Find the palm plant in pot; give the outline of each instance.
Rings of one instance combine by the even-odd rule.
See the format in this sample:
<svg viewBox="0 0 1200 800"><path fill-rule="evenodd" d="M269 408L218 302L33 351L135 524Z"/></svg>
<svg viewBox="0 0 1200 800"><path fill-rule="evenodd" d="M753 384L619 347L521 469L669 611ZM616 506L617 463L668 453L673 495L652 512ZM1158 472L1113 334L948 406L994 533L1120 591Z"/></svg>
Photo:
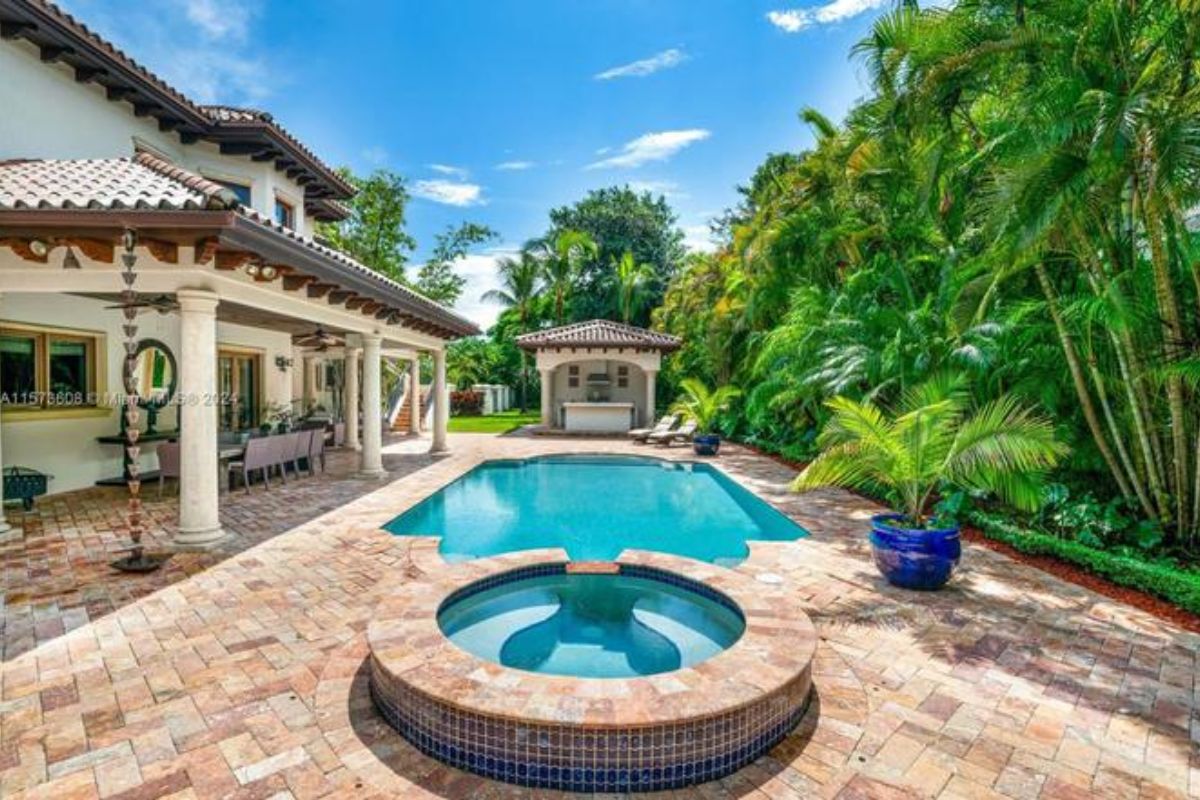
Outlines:
<svg viewBox="0 0 1200 800"><path fill-rule="evenodd" d="M693 437L693 448L697 455L713 456L718 453L721 440L715 429L718 416L728 408L731 402L741 394L740 390L732 386L722 386L710 391L704 383L694 378L681 380L680 387L683 393L672 407L672 412L682 416L696 425L696 432Z"/></svg>
<svg viewBox="0 0 1200 800"><path fill-rule="evenodd" d="M948 581L962 556L958 526L953 520L943 519L931 507L938 489L949 485L971 492L991 492L1018 509L1035 510L1041 501L1043 476L1066 454L1067 448L1055 439L1052 423L1006 396L972 409L962 381L957 377L938 377L906 393L893 413L886 413L870 402L857 402L840 396L827 403L833 414L817 439L822 451L802 472L792 486L799 491L832 485L884 495L897 511L873 517L870 538L876 565L891 584L914 589L938 589Z"/></svg>

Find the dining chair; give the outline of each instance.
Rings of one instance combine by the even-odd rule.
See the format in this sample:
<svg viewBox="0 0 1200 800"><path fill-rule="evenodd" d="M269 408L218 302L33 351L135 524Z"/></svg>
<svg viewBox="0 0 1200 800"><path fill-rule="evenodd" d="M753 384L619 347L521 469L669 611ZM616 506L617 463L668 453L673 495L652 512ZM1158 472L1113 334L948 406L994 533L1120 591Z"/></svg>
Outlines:
<svg viewBox="0 0 1200 800"><path fill-rule="evenodd" d="M179 479L181 475L181 451L179 442L166 442L158 446L156 453L159 465L158 492L160 499L164 492L165 478Z"/></svg>
<svg viewBox="0 0 1200 800"><path fill-rule="evenodd" d="M261 470L265 489L269 489L269 471L275 462L275 445L271 440L276 437L257 437L249 439L241 459L231 461L229 467L232 472L241 474L242 480L246 493L250 494L250 477L252 472Z"/></svg>

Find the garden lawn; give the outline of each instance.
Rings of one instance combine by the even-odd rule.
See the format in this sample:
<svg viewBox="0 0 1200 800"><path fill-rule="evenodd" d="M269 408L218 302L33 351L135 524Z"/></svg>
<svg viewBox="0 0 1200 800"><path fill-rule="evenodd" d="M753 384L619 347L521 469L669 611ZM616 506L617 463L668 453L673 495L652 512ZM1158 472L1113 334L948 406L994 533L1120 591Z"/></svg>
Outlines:
<svg viewBox="0 0 1200 800"><path fill-rule="evenodd" d="M448 425L448 431L454 433L505 433L525 425L538 423L540 419L540 413L536 411L522 413L516 409L485 416L451 416Z"/></svg>

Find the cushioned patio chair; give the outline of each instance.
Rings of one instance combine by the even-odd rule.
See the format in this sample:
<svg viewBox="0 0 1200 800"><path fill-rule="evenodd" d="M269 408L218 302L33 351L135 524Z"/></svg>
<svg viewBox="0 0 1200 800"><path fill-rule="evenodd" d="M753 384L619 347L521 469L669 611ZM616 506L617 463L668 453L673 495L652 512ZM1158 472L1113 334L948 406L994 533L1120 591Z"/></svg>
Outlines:
<svg viewBox="0 0 1200 800"><path fill-rule="evenodd" d="M308 459L309 475L316 475L316 468L319 462L321 472L324 473L326 465L325 460L325 455L326 441L322 431L316 431L312 437L308 452Z"/></svg>
<svg viewBox="0 0 1200 800"><path fill-rule="evenodd" d="M669 446L677 441L690 442L696 431L697 427L696 421L689 420L677 429L658 434L652 434L647 439L648 443L655 444L661 446Z"/></svg>
<svg viewBox="0 0 1200 800"><path fill-rule="evenodd" d="M312 438L323 435L321 431L309 429L300 431L295 433L289 463L298 478L302 471L307 465Z"/></svg>
<svg viewBox="0 0 1200 800"><path fill-rule="evenodd" d="M179 442L169 442L158 445L156 453L159 465L158 492L160 499L163 495L165 479L170 478L179 479L181 475L181 451Z"/></svg>
<svg viewBox="0 0 1200 800"><path fill-rule="evenodd" d="M678 416L673 414L663 415L653 428L641 428L630 430L627 435L635 442L646 442L650 436L667 433L674 428L678 422Z"/></svg>
<svg viewBox="0 0 1200 800"><path fill-rule="evenodd" d="M294 462L296 446L299 433L295 432L277 434L270 437L274 448L274 465L278 470L282 482L287 483L287 465Z"/></svg>
<svg viewBox="0 0 1200 800"><path fill-rule="evenodd" d="M232 472L241 474L246 493L250 494L250 477L252 472L261 471L265 488L269 488L269 469L276 464L276 444L272 441L279 437L268 436L252 438L248 440L241 459L230 462L229 467Z"/></svg>

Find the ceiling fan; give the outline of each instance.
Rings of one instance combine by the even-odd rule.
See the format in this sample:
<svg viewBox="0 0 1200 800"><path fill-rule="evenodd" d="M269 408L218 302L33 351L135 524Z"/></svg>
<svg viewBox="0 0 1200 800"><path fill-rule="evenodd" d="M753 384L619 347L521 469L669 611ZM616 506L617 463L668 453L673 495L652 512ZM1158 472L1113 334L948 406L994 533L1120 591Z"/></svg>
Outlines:
<svg viewBox="0 0 1200 800"><path fill-rule="evenodd" d="M319 325L315 331L309 334L298 335L293 338L294 343L302 347L313 348L319 352L323 352L332 346L340 346L343 342L342 338L327 332Z"/></svg>

